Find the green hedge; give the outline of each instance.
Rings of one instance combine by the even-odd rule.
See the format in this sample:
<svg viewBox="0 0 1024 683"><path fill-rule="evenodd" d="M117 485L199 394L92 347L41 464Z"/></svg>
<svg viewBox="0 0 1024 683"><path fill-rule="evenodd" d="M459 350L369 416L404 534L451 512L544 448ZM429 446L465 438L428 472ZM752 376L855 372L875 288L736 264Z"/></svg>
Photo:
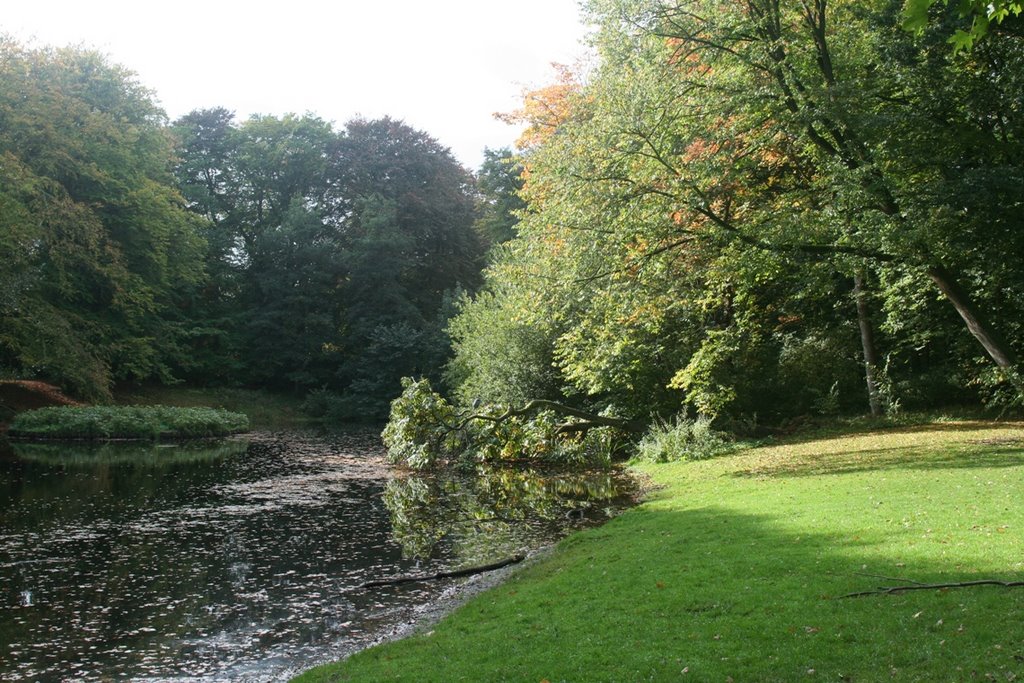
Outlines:
<svg viewBox="0 0 1024 683"><path fill-rule="evenodd" d="M43 408L20 413L10 423L8 434L14 437L49 439L123 439L197 438L223 436L249 430L249 422L246 415L213 408L184 408L164 406L92 406L84 407L60 406Z"/></svg>

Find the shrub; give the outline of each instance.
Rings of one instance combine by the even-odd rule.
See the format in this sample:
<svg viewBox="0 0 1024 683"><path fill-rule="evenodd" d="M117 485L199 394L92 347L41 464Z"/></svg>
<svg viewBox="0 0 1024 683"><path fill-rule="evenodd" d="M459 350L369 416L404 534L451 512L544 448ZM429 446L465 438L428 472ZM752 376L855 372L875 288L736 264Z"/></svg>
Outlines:
<svg viewBox="0 0 1024 683"><path fill-rule="evenodd" d="M164 406L60 406L37 409L18 414L10 424L9 431L10 436L47 439L123 439L198 438L224 436L249 430L249 422L246 415L213 408L184 408Z"/></svg>
<svg viewBox="0 0 1024 683"><path fill-rule="evenodd" d="M652 426L638 444L636 458L640 460L663 463L682 459L689 460L706 459L725 452L729 446L729 442L723 434L712 429L710 419L702 417L692 420L682 415L670 421L658 421Z"/></svg>

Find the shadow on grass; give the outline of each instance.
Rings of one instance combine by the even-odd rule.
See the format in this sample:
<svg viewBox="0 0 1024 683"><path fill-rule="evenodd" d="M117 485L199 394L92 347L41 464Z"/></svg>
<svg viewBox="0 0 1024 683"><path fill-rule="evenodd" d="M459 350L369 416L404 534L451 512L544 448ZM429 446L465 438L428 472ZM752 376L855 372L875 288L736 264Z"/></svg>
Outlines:
<svg viewBox="0 0 1024 683"><path fill-rule="evenodd" d="M473 602L425 635L355 655L349 662L313 670L303 681L494 681L509 680L632 681L725 680L748 681L839 680L967 680L975 672L1000 676L1024 674L1024 627L1001 617L1024 605L1024 590L987 587L843 600L836 596L878 585L879 579L868 574L904 573L909 579L935 583L973 578L971 562L985 551L962 558L959 568L935 554L896 558L878 542L856 540L857 520L843 520L825 532L802 533L780 522L791 511L781 510L779 515L749 514L714 507L680 511L640 507L603 527L566 539L555 556L530 568Z"/></svg>

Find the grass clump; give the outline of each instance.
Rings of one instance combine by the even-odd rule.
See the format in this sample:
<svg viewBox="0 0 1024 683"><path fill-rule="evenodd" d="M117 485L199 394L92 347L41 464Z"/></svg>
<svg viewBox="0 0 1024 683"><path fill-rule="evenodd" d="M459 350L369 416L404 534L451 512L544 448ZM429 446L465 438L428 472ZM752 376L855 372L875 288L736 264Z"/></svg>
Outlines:
<svg viewBox="0 0 1024 683"><path fill-rule="evenodd" d="M731 446L725 436L711 427L711 420L705 417L693 419L680 416L670 421L659 421L651 427L638 444L635 459L640 462L665 463L677 460L703 460L726 452Z"/></svg>
<svg viewBox="0 0 1024 683"><path fill-rule="evenodd" d="M164 406L60 406L36 409L18 414L10 424L8 432L12 437L47 439L88 439L92 440L123 439L199 438L224 436L249 430L249 422L246 415L219 409L199 407L187 408Z"/></svg>
<svg viewBox="0 0 1024 683"><path fill-rule="evenodd" d="M366 650L339 664L317 668L300 677L301 681L747 681L914 681L1021 680L1024 675L1024 589L987 586L853 598L844 595L882 585L1024 578L1024 423L950 422L801 440L749 449L711 459L637 465L658 487L646 502L603 525L566 538L554 553L515 574L508 582L475 598L445 620L414 637Z"/></svg>

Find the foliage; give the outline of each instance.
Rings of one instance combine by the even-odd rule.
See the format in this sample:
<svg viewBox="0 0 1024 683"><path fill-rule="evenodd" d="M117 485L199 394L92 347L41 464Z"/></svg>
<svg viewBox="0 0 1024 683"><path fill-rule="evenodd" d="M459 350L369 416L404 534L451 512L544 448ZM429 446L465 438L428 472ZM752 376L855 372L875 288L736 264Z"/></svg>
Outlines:
<svg viewBox="0 0 1024 683"><path fill-rule="evenodd" d="M1008 17L1018 18L1024 11L1024 3L1019 0L958 0L947 4L955 10L959 18L969 20L969 26L965 28L956 28L954 34L948 38L948 42L953 45L954 51L971 50L976 42L984 38L993 26L1001 25ZM903 29L919 34L923 33L929 22L929 9L940 3L936 0L907 0L904 9Z"/></svg>
<svg viewBox="0 0 1024 683"><path fill-rule="evenodd" d="M101 54L81 49L27 49L6 38L0 39L0 254L5 266L0 281L0 364L21 376L52 380L82 397L106 398L115 379L168 378L182 343L181 310L202 280L200 221L186 210L167 170L172 148L163 126L164 118L149 92L127 70L109 63Z"/></svg>
<svg viewBox="0 0 1024 683"><path fill-rule="evenodd" d="M8 432L11 436L22 438L57 439L92 439L97 440L131 438L135 439L196 438L223 436L249 430L249 421L245 415L212 408L180 408L165 406L56 406L26 411L18 414L10 424Z"/></svg>
<svg viewBox="0 0 1024 683"><path fill-rule="evenodd" d="M388 457L394 463L400 463L415 469L429 468L439 461L460 453L463 445L461 435L450 426L457 420L457 411L444 398L434 392L426 379L417 380L402 378L403 393L392 402L389 420L381 436L388 451Z"/></svg>
<svg viewBox="0 0 1024 683"><path fill-rule="evenodd" d="M462 296L457 305L458 314L449 322L448 332L452 341L453 357L446 368L445 379L462 405L469 405L476 401L492 404L520 404L532 398L557 398L562 381L552 359L557 327L545 309L533 306L535 300L528 289L497 281L473 296Z"/></svg>
<svg viewBox="0 0 1024 683"><path fill-rule="evenodd" d="M663 463L679 460L700 460L720 455L730 447L724 435L712 429L712 420L704 415L691 420L683 414L669 421L656 422L643 437L637 445L635 459L641 461Z"/></svg>
<svg viewBox="0 0 1024 683"><path fill-rule="evenodd" d="M837 3L602 0L589 3L600 61L585 78L564 74L552 88L535 91L516 115L532 132L522 145L525 208L514 239L501 249L485 273L485 286L473 301L464 301L451 327L456 352L447 377L460 401L542 390L639 418L677 413L684 405L727 424L783 422L795 415L865 410L864 341L890 405L922 407L977 400L978 392L1000 391L983 379L982 352L997 366L996 384L1012 387L1024 309L1024 270L1005 255L1024 249L1020 230L1021 124L1017 102L1024 86L1020 37L1008 32L991 35L984 49L953 57L940 35L915 37L895 29L896 3Z"/></svg>
<svg viewBox="0 0 1024 683"><path fill-rule="evenodd" d="M519 214L527 205L519 195L523 185L523 167L508 148L494 150L484 149L484 160L477 174L477 186L480 196L474 228L490 245L501 244L515 237Z"/></svg>
<svg viewBox="0 0 1024 683"><path fill-rule="evenodd" d="M118 405L161 405L190 408L201 407L211 407L247 415L252 427L266 429L292 428L310 423L310 416L303 408L303 401L291 394L232 387L193 387L181 384L171 385L152 384L143 386L132 386L122 385L116 388L114 398Z"/></svg>
<svg viewBox="0 0 1024 683"><path fill-rule="evenodd" d="M412 475L389 480L382 497L391 517L394 538L402 547L403 557L429 559L440 544L458 538L457 557L468 563L509 556L530 545L530 538L546 528L563 523L567 516L582 516L592 509L614 509L623 503L628 484L607 470L562 472L530 469L478 466L461 476L450 472L440 476Z"/></svg>
<svg viewBox="0 0 1024 683"><path fill-rule="evenodd" d="M549 554L424 632L360 652L344 661L308 671L298 681L358 680L673 681L915 680L1010 679L1020 676L1019 649L1024 627L1000 616L1024 608L1022 589L982 587L849 599L837 597L887 582L878 575L923 582L1019 577L1024 510L1016 503L1024 480L1021 453L1024 426L1017 424L948 423L791 441L709 460L642 466L656 488L643 503L596 529L572 535Z"/></svg>
<svg viewBox="0 0 1024 683"><path fill-rule="evenodd" d="M431 137L391 118L349 121L342 131L314 116L255 117L236 125L229 111L215 109L192 112L175 123L181 147L178 177L194 211L210 219L207 267L214 281L198 315L202 322L192 339L200 360L188 360L189 369L205 379L218 368L258 385L307 392L321 386L343 398L331 413L341 419L377 420L383 418L404 374L438 375L446 359L448 343L443 333L449 300L461 286L474 286L483 248L472 226L474 209L470 175Z"/></svg>
<svg viewBox="0 0 1024 683"><path fill-rule="evenodd" d="M524 461L603 465L609 462L613 453L622 447L622 435L612 426L595 425L577 429L583 422L565 421L553 408L522 409L496 404L485 405L460 410L432 390L429 380L402 378L403 393L392 402L390 418L382 434L390 461L415 469L427 469L449 462L490 463Z"/></svg>

